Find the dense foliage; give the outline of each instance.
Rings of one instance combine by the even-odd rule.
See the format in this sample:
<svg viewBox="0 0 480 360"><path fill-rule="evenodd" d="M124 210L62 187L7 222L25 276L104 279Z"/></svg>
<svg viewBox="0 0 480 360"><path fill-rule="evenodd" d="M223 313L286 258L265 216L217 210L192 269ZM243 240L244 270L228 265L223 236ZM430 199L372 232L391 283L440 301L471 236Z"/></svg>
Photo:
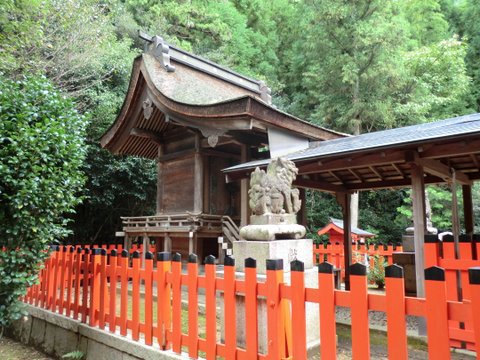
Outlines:
<svg viewBox="0 0 480 360"><path fill-rule="evenodd" d="M86 119L74 109L73 103L54 88L47 79L40 77L29 77L15 82L0 76L0 250L0 328L21 315L17 300L34 281L42 261L48 254L48 245L62 238L67 234L65 214L73 211L79 200L78 193L85 181L81 168L84 157L83 141L85 133Z"/></svg>

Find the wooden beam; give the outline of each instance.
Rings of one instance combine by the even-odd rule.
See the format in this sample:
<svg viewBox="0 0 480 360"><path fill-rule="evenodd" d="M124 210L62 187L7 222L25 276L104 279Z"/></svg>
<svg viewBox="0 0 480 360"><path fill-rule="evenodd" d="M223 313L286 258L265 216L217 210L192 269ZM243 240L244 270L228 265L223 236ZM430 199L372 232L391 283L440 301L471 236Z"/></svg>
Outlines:
<svg viewBox="0 0 480 360"><path fill-rule="evenodd" d="M444 164L437 160L429 159L418 159L416 162L421 165L424 169L424 171L432 175L444 178L446 180L452 180L454 175L457 182L463 185L471 184L471 181L467 175L460 171L450 167Z"/></svg>
<svg viewBox="0 0 480 360"><path fill-rule="evenodd" d="M380 181L364 182L357 184L344 184L345 188L350 191L368 190L379 189L398 188L407 187L411 187L411 178L403 178L405 179L390 180ZM424 181L426 184L430 184L445 183L445 180L436 176L430 176L425 176Z"/></svg>
<svg viewBox="0 0 480 360"><path fill-rule="evenodd" d="M206 148L202 149L202 154L209 156L216 157L218 157L228 159L233 159L240 160L241 158L241 156L237 154L234 154L229 152L225 152L217 150L211 149L204 149Z"/></svg>
<svg viewBox="0 0 480 360"><path fill-rule="evenodd" d="M203 203L204 177L203 158L200 152L201 141L200 137L197 133L196 138L195 145L194 166L194 212L203 212Z"/></svg>
<svg viewBox="0 0 480 360"><path fill-rule="evenodd" d="M248 224L249 210L248 187L249 183L248 178L241 179L240 190L240 216L241 214L240 226L244 226ZM248 146L244 143L241 147L241 162L244 163L249 160L249 155Z"/></svg>
<svg viewBox="0 0 480 360"><path fill-rule="evenodd" d="M436 158L448 156L449 157L454 157L476 153L480 153L480 141L476 135L474 138L459 140L446 143L435 144L427 149L424 150L421 154L421 158Z"/></svg>
<svg viewBox="0 0 480 360"><path fill-rule="evenodd" d="M326 161L321 161L317 160L313 162L305 162L304 164L296 163L299 170L299 174L307 174L334 170L360 168L370 166L387 165L393 163L405 163L405 151L400 151L380 152L358 155L347 158L343 157Z"/></svg>
<svg viewBox="0 0 480 360"><path fill-rule="evenodd" d="M426 222L425 203L424 199L425 193L424 174L422 166L415 163L411 163L412 187L412 201L414 229L415 266L416 274L416 281L417 297L424 297L425 294L424 289L424 239Z"/></svg>
<svg viewBox="0 0 480 360"><path fill-rule="evenodd" d="M376 166L369 166L369 169L378 176L379 179L382 180L384 179L383 175L380 174L375 167Z"/></svg>
<svg viewBox="0 0 480 360"><path fill-rule="evenodd" d="M167 154L160 156L157 158L158 162L166 162L174 159L178 159L187 157L191 157L195 155L196 151L193 149L188 149L186 150L178 151L173 153Z"/></svg>
<svg viewBox="0 0 480 360"><path fill-rule="evenodd" d="M293 183L294 186L301 188L308 188L332 193L347 192L349 191L344 186L332 184L327 182L320 181L307 179L297 178Z"/></svg>
<svg viewBox="0 0 480 360"><path fill-rule="evenodd" d="M132 128L130 131L130 135L148 139L158 145L163 145L161 134L150 130L137 128Z"/></svg>

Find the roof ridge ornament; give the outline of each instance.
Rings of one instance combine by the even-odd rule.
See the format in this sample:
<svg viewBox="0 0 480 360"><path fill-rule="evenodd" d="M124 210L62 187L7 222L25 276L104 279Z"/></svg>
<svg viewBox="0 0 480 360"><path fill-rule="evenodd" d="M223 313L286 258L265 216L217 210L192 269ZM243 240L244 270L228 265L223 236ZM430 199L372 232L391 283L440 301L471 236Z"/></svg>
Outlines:
<svg viewBox="0 0 480 360"><path fill-rule="evenodd" d="M149 52L153 54L157 59L158 58L162 66L169 72L175 72L175 66L170 63L170 46L166 43L162 37L156 35L152 37L146 34L139 30L139 37L147 42L145 48L145 52Z"/></svg>

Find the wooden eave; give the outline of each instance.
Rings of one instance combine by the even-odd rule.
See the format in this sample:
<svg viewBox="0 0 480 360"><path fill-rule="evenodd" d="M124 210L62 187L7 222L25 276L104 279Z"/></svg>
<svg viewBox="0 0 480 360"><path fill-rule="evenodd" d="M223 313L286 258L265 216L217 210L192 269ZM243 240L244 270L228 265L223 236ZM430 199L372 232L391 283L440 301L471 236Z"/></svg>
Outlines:
<svg viewBox="0 0 480 360"><path fill-rule="evenodd" d="M375 149L331 156L325 156L303 160L293 160L298 168L299 173L295 182L297 187L310 188L333 193L358 191L363 190L411 187L411 165L415 164L423 167L425 174L424 180L425 184L445 183L455 181L460 184L467 184L480 179L480 133L425 141L412 144ZM254 166L248 169L244 168L233 172L227 172L227 181L233 181L248 177Z"/></svg>
<svg viewBox="0 0 480 360"><path fill-rule="evenodd" d="M135 59L128 91L121 110L115 122L100 139L101 146L116 154L130 154L155 159L157 147L162 138L162 133L178 126L188 129L200 130L205 128L236 132L242 131L262 133L266 134L268 127L276 127L307 138L313 141L335 139L344 135L319 127L280 111L251 95L247 95L214 104L202 105L185 104L174 100L165 95L157 89L141 55ZM147 120L143 110L144 102L148 99L153 103L151 116Z"/></svg>

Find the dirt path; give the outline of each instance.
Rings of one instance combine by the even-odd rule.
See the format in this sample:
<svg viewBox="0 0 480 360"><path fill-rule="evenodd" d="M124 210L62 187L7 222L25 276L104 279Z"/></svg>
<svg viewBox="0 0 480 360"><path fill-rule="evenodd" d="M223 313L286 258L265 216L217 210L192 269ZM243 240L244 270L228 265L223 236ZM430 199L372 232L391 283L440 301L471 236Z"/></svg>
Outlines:
<svg viewBox="0 0 480 360"><path fill-rule="evenodd" d="M26 360L24 359L33 360L54 360L54 359L36 350L6 337L2 337L0 340L0 359L5 360Z"/></svg>

